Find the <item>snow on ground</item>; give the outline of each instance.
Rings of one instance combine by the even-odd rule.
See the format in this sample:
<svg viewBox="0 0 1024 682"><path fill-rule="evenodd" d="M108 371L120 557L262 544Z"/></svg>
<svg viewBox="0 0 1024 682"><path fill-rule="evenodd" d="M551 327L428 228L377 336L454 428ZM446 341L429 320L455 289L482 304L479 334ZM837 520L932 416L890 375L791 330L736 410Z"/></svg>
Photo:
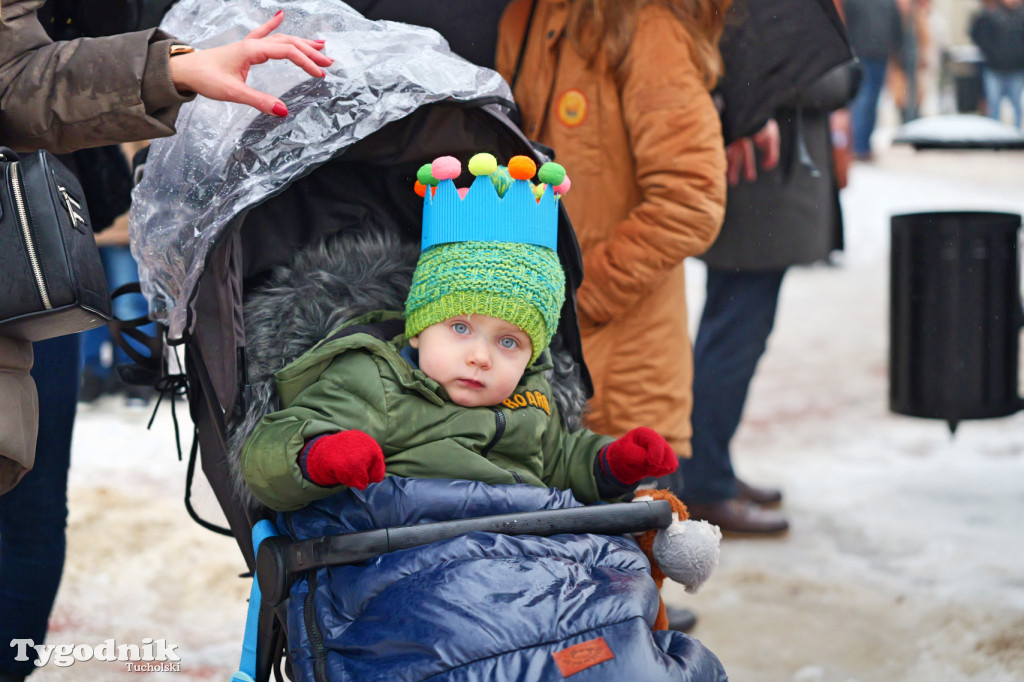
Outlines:
<svg viewBox="0 0 1024 682"><path fill-rule="evenodd" d="M844 197L848 249L841 266L796 269L786 277L776 329L753 386L745 420L735 443L736 468L751 482L782 484L792 531L778 539L725 539L719 571L696 597L669 585L666 600L696 609L700 619L694 634L718 654L735 682L998 682L1024 680L1024 415L962 424L952 439L944 423L894 415L887 410L888 222L893 213L947 209L1024 211L1024 153L887 151L872 165L855 165ZM233 540L204 531L187 517L181 501L186 466L176 460L173 427L165 405L150 432L144 429L149 413L127 409L113 398L80 409L75 438L71 481L68 562L47 642L97 645L110 638L126 644L161 638L178 645L181 673L129 673L116 663L92 661L65 668L45 666L32 679L101 681L126 679L225 680L237 664L249 582L236 576L246 569ZM699 314L703 268L695 261L689 271L693 315ZM199 511L215 520L218 512L209 492L198 491ZM179 409L187 454L191 434L185 409Z"/></svg>

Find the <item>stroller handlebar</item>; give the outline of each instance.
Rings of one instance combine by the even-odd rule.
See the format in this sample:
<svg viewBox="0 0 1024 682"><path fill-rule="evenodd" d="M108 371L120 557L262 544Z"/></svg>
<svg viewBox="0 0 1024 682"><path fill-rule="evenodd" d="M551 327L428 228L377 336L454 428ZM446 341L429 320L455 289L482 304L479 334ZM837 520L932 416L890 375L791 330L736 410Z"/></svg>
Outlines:
<svg viewBox="0 0 1024 682"><path fill-rule="evenodd" d="M551 536L561 534L590 534L617 535L642 532L655 528L667 528L672 522L671 506L665 499L505 514L342 534L294 542L281 535L269 538L260 545L257 556L256 573L264 602L276 606L286 598L297 573L322 567L359 563L389 552L416 547L474 532L486 532L513 535Z"/></svg>

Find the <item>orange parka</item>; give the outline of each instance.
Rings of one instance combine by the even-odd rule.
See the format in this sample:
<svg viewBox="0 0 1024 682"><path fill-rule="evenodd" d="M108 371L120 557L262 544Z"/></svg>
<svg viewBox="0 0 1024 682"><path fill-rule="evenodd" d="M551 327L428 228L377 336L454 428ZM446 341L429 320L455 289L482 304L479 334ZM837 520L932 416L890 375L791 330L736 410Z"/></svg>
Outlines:
<svg viewBox="0 0 1024 682"><path fill-rule="evenodd" d="M600 53L590 67L574 49L565 33L570 6L569 0L538 0L514 93L527 135L553 148L573 183L565 201L583 252L584 280L577 297L585 360L595 383L587 425L595 431L617 436L636 426L648 426L662 433L681 456L690 456L692 362L685 294L684 259L704 252L715 238L723 220L726 192L724 147L718 115L696 64L693 44L684 26L665 7L649 6L641 10L625 60L616 71ZM520 52L532 0L518 0L509 6L500 23L497 69L510 80Z"/></svg>

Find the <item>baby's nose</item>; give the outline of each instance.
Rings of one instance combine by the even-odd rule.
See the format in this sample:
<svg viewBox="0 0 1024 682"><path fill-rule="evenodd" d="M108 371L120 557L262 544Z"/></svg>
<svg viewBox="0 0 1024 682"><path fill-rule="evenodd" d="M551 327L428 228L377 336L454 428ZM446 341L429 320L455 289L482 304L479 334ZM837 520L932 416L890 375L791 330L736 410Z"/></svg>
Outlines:
<svg viewBox="0 0 1024 682"><path fill-rule="evenodd" d="M490 363L490 355L485 343L475 343L472 347L468 359L471 364L483 367L489 367Z"/></svg>

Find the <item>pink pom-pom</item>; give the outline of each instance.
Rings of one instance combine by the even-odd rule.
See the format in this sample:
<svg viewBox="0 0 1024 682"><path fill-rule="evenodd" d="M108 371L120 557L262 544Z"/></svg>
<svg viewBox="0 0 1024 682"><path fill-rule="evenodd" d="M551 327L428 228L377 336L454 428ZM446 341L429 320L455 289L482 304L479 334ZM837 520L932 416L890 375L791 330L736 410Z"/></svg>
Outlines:
<svg viewBox="0 0 1024 682"><path fill-rule="evenodd" d="M458 188L457 191L461 199L465 198L470 188L466 187L461 187L463 188Z"/></svg>
<svg viewBox="0 0 1024 682"><path fill-rule="evenodd" d="M433 177L440 181L457 178L461 173L461 163L455 158L451 156L443 156L434 160L431 165L431 173Z"/></svg>
<svg viewBox="0 0 1024 682"><path fill-rule="evenodd" d="M566 175L563 181L558 185L553 188L554 193L560 195L567 193L571 187L571 182L570 178Z"/></svg>

